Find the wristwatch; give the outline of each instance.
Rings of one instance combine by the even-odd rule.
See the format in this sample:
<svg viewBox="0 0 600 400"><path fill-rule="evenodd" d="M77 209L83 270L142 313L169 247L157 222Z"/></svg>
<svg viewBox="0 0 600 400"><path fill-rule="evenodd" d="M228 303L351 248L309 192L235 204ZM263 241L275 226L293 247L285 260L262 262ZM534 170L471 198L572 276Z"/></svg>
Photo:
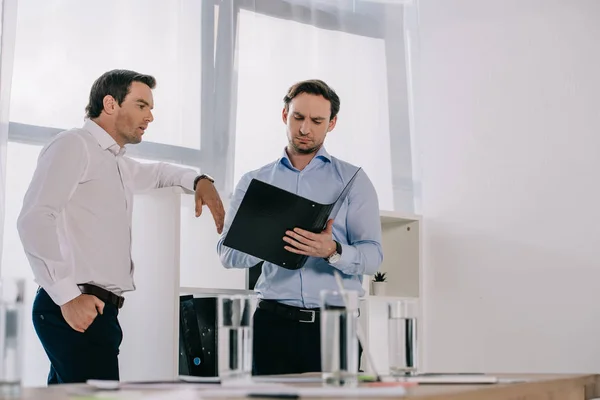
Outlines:
<svg viewBox="0 0 600 400"><path fill-rule="evenodd" d="M203 179L207 179L212 183L214 183L214 179L210 176L206 174L202 174L195 178L193 186L193 190L195 191L198 182Z"/></svg>
<svg viewBox="0 0 600 400"><path fill-rule="evenodd" d="M332 254L327 258L325 258L330 264L334 264L340 260L341 259L342 251L342 247L340 243L336 241L334 241L336 245L336 249L333 254Z"/></svg>

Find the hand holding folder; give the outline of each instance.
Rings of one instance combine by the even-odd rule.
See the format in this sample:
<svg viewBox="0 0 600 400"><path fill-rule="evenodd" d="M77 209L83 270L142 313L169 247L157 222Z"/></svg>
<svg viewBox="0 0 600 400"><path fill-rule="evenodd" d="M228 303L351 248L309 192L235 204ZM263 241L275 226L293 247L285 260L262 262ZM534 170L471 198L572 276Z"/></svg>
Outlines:
<svg viewBox="0 0 600 400"><path fill-rule="evenodd" d="M333 238L333 227L334 219L327 220L326 228L321 233L315 233L297 228L286 231L286 236L282 239L288 244L283 248L289 251L298 254L303 254L309 256L321 258L328 258L333 253L336 248L336 244Z"/></svg>
<svg viewBox="0 0 600 400"><path fill-rule="evenodd" d="M287 231L298 228L315 233L320 233L325 229L327 221L335 218L353 185L360 168L358 169L344 188L334 203L328 204L319 203L256 179L252 179L222 245L224 245L282 267L293 270L302 268L309 256L292 253L283 248L288 244L283 239Z"/></svg>

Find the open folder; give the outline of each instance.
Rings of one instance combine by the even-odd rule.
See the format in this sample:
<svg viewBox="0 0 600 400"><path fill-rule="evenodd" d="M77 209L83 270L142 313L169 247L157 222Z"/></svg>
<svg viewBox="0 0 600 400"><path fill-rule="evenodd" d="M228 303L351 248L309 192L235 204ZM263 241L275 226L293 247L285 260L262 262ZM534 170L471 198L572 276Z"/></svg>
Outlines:
<svg viewBox="0 0 600 400"><path fill-rule="evenodd" d="M283 249L287 244L283 239L287 230L299 228L315 233L319 233L323 231L329 219L334 219L340 209L353 185L360 168L359 167L333 204L322 204L256 179L252 179L223 242L224 245L282 267L293 270L301 268L309 257L293 253Z"/></svg>

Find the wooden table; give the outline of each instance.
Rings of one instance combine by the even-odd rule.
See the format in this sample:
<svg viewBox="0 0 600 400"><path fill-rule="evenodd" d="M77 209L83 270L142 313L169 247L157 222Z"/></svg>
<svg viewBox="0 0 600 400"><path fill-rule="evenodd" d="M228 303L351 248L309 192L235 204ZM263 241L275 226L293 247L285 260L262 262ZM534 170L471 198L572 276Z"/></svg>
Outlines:
<svg viewBox="0 0 600 400"><path fill-rule="evenodd" d="M564 400L589 400L600 396L600 375L497 375L508 378L525 378L530 380L524 383L509 383L478 385L420 385L408 389L408 396L400 398L411 400ZM85 389L85 385L60 385L47 388L25 388L20 398L26 400L52 400L75 399L79 397L75 393ZM161 399L189 399L189 396L183 396L181 391L168 389L143 392L149 396L161 394ZM198 390L197 399L205 398ZM107 397L116 392L103 392Z"/></svg>

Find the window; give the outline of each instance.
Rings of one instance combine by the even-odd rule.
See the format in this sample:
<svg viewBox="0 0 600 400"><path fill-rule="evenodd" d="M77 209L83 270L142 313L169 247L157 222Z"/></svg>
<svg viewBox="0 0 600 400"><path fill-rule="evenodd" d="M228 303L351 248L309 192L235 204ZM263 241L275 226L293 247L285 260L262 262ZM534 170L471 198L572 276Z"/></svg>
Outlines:
<svg viewBox="0 0 600 400"><path fill-rule="evenodd" d="M83 2L79 0L19 0L11 105L11 121L32 125L65 129L82 125L91 85L103 72L117 68L130 69L155 76L158 85L154 91L154 121L148 129L144 139L153 142L196 149L200 148L201 48L201 2L194 0L180 0L167 2L160 0L108 0L100 2Z"/></svg>
<svg viewBox="0 0 600 400"><path fill-rule="evenodd" d="M41 146L9 142L7 148L7 168L5 202L5 213L2 260L2 277L17 277L26 279L25 310L31 310L37 287L33 279L33 273L23 249L16 227L24 196L27 190L35 169ZM24 333L25 338L24 347L24 373L23 377L25 386L38 385L44 381L48 373L49 363L34 330L31 318L25 312L24 319L25 328Z"/></svg>
<svg viewBox="0 0 600 400"><path fill-rule="evenodd" d="M214 69L213 60L203 58L202 29L215 29L210 22L203 25L202 17L206 2L194 0L178 0L167 2L160 0L109 0L101 2L84 2L77 0L19 0L17 5L15 50L11 92L9 137L7 160L6 199L2 260L2 275L24 277L27 281L26 307L30 310L37 286L16 229L16 222L22 206L22 201L35 169L39 152L50 137L62 130L82 126L91 85L95 79L108 70L117 68L130 69L155 76L158 85L153 93L155 105L154 113L155 119L146 132L143 143L129 148L127 154L142 161L157 160L180 164L197 169L201 164L201 108L203 59ZM49 365L31 323L27 318L26 325L24 384L37 386L45 383ZM187 213L185 223L189 225L194 215ZM186 196L186 203L193 203L193 196Z"/></svg>
<svg viewBox="0 0 600 400"><path fill-rule="evenodd" d="M2 260L2 276L8 276L34 278L28 263L16 228L17 224L17 219L22 207L23 199L33 176L41 146L9 142L7 148L7 168L5 202L5 213Z"/></svg>
<svg viewBox="0 0 600 400"><path fill-rule="evenodd" d="M328 134L325 143L327 149L332 155L361 167L367 172L377 191L381 209L394 210L387 90L388 91L385 41L381 38L368 37L340 31L323 29L310 25L269 16L242 9L239 16L238 59L237 115L235 141L234 183L238 182L242 175L275 159L280 155L287 142L284 125L281 119L282 99L289 86L299 80L318 78L329 84L340 95L341 107L336 128Z"/></svg>

